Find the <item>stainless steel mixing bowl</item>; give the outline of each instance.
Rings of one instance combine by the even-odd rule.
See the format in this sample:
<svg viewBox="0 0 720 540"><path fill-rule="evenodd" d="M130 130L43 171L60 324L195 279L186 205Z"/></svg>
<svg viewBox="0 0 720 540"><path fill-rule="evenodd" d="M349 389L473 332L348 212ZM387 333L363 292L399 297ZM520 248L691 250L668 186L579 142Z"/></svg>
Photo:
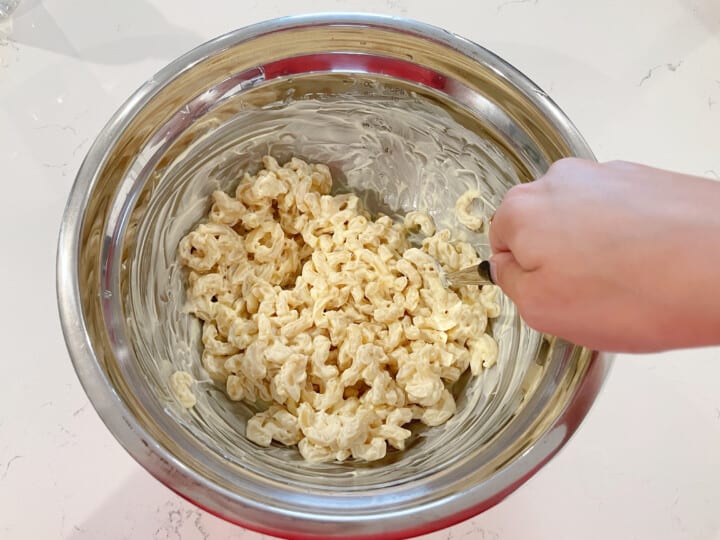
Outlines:
<svg viewBox="0 0 720 540"><path fill-rule="evenodd" d="M336 190L358 191L373 210L396 215L426 207L439 223L461 233L452 211L455 199L470 186L480 188L485 212L489 214L512 184L534 179L562 156L593 157L579 133L547 95L519 72L487 50L447 32L418 22L368 15L314 15L270 21L230 33L201 46L169 65L143 86L119 110L96 139L79 172L62 223L58 256L58 293L60 313L68 348L83 386L108 428L141 465L174 491L221 517L257 530L294 538L401 538L445 527L491 507L524 482L563 446L586 413L606 376L607 357L528 329L506 299L492 329L501 349L498 365L476 379L465 377L455 388L459 412L446 425L430 429L415 428L410 448L375 463L307 464L293 448L258 448L243 436L252 406L230 402L200 369L199 323L183 311L183 276L175 261L178 240L208 212L208 195L215 189L229 189L242 171L254 169L265 152L283 159L293 155L330 164L337 178ZM194 373L198 406L182 410L168 390L168 377L179 367ZM489 254L485 234L465 234L482 254Z"/></svg>

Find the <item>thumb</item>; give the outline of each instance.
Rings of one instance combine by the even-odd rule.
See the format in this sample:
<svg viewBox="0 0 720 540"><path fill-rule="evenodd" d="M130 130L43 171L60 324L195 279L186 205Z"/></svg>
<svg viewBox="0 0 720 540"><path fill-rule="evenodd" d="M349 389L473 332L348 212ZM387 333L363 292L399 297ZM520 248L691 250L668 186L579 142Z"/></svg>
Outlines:
<svg viewBox="0 0 720 540"><path fill-rule="evenodd" d="M500 286L505 294L517 303L517 297L522 283L526 277L527 273L518 263L512 253L508 251L503 251L492 255L490 259L491 275L495 283Z"/></svg>

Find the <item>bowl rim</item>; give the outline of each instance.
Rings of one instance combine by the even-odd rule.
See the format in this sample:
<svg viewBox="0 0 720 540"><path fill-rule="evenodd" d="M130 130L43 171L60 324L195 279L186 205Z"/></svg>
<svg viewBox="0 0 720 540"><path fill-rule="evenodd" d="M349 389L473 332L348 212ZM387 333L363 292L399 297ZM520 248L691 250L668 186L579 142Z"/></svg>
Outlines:
<svg viewBox="0 0 720 540"><path fill-rule="evenodd" d="M363 13L317 13L271 19L231 31L202 44L169 63L139 88L120 106L97 136L77 173L63 216L58 239L56 283L59 315L66 346L81 384L100 417L112 434L136 461L170 489L213 514L257 531L270 534L292 534L294 538L310 538L315 536L292 532L286 526L275 529L242 522L229 511L234 509L215 497L213 509L192 499L193 489L197 487L214 492L239 504L237 498L179 461L144 429L119 395L97 359L84 321L78 276L78 255L82 248L81 233L88 202L112 149L136 114L171 81L197 64L222 51L263 35L300 28L331 26L362 26L407 33L441 44L485 65L510 82L547 116L556 128L561 131L575 155L593 159L593 154L575 126L548 95L512 65L478 44L435 26L405 18ZM344 528L343 538L392 538L423 534L455 524L495 505L531 477L560 450L577 429L593 403L609 371L610 355L595 351L584 378L562 412L543 435L509 466L499 470L483 483L487 498L482 504L462 507L450 515L440 515L416 524L412 515L395 515L390 511L383 518L385 525L393 525L386 534L366 533L356 536ZM335 525L347 526L338 521Z"/></svg>

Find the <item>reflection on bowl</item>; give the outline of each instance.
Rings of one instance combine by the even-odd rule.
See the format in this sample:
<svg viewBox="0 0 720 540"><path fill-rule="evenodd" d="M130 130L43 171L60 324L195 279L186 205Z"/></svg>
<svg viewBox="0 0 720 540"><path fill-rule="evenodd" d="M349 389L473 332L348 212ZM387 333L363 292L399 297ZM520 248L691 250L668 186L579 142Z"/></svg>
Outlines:
<svg viewBox="0 0 720 540"><path fill-rule="evenodd" d="M184 312L183 274L176 259L178 241L208 212L211 191L229 190L242 172L257 169L265 153L282 160L294 156L331 165L339 191L357 192L371 209L395 216L426 207L438 224L460 231L452 211L455 199L471 186L480 190L486 213L491 213L511 185L534 178L561 156L593 157L579 134L548 96L505 62L476 45L421 23L368 15L314 15L270 21L225 35L200 47L169 65L131 97L99 135L79 172L62 225L58 259L58 294L64 332L77 372L95 407L116 437L143 466L172 489L217 515L257 530L295 538L402 538L448 526L492 506L530 477L565 443L589 408L607 371L607 357L530 330L507 300L491 330L501 346L498 364L479 378L464 377L455 387L459 412L445 426L416 430L407 449L374 463L307 463L290 447L259 448L244 437L246 421L254 412L248 404L231 402L200 369L199 322ZM182 410L169 392L168 379L177 368L191 371L197 380L198 406ZM489 255L486 235L466 231L466 237L482 255Z"/></svg>

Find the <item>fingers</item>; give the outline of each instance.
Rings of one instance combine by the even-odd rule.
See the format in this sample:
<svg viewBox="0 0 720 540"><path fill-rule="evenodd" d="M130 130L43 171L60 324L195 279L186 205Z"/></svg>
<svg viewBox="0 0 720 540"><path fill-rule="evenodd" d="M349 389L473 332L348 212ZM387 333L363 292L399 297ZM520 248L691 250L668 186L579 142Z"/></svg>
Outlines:
<svg viewBox="0 0 720 540"><path fill-rule="evenodd" d="M519 265L511 252L504 251L496 253L490 258L491 274L494 282L501 287L504 293L515 302L520 296L520 292L526 279L527 272Z"/></svg>
<svg viewBox="0 0 720 540"><path fill-rule="evenodd" d="M520 228L527 224L531 215L528 207L532 200L535 187L531 184L521 184L513 187L507 192L502 202L494 214L489 231L489 239L491 248L494 253L513 251L515 239Z"/></svg>
<svg viewBox="0 0 720 540"><path fill-rule="evenodd" d="M508 228L506 216L506 212L504 209L504 205L505 201L504 201L493 215L491 221L488 236L492 252L495 253L506 252L511 250L507 235L508 237Z"/></svg>
<svg viewBox="0 0 720 540"><path fill-rule="evenodd" d="M495 220L497 213L493 215L488 235L491 249L494 254L504 252L510 251L510 247L505 237L505 232L501 224L500 226L496 225Z"/></svg>

